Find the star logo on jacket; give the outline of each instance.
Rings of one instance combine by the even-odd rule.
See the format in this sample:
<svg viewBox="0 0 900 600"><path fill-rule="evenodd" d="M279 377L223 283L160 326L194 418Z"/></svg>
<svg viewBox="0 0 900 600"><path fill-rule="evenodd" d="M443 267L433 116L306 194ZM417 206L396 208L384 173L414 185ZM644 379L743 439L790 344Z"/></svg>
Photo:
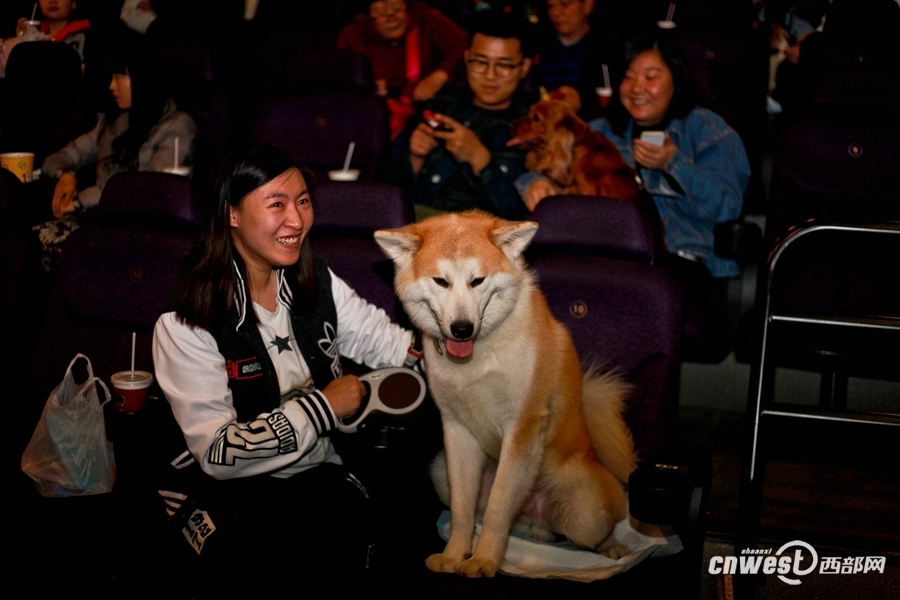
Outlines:
<svg viewBox="0 0 900 600"><path fill-rule="evenodd" d="M271 341L272 346L277 347L279 356L284 350L290 352L292 349L290 345L290 337L281 337L276 335L274 340Z"/></svg>

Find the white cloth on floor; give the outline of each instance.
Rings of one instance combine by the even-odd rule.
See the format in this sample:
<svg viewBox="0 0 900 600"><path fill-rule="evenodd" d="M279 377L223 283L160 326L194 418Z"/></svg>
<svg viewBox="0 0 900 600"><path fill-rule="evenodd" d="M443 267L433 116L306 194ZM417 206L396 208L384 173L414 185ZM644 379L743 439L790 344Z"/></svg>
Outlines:
<svg viewBox="0 0 900 600"><path fill-rule="evenodd" d="M587 582L608 578L618 573L627 571L649 557L674 555L683 549L682 543L677 535L655 537L638 532L631 525L627 518L616 524L612 535L633 552L617 561L595 552L579 548L567 541L556 543L541 542L521 536L515 532L511 533L504 561L499 568L504 574L535 578L558 578ZM444 540L448 539L450 530L450 511L444 510L439 518L437 524L439 534ZM482 522L480 518L476 522L475 544L481 532Z"/></svg>

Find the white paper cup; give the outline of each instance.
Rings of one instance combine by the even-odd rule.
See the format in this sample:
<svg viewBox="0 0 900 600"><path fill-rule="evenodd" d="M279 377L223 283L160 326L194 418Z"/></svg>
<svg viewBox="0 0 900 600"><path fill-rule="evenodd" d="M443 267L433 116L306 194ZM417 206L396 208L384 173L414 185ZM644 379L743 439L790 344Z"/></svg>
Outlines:
<svg viewBox="0 0 900 600"><path fill-rule="evenodd" d="M162 169L162 172L181 176L189 176L191 171L190 172L190 167L185 166L173 167L166 167Z"/></svg>
<svg viewBox="0 0 900 600"><path fill-rule="evenodd" d="M342 181L349 182L356 181L359 177L360 173L360 169L349 169L347 170L333 170L328 172L329 179L333 181Z"/></svg>

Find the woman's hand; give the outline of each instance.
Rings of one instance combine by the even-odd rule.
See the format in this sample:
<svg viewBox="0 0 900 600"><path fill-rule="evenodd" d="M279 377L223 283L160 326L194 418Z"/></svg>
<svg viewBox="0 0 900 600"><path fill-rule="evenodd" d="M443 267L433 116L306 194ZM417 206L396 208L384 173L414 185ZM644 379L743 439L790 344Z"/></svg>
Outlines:
<svg viewBox="0 0 900 600"><path fill-rule="evenodd" d="M530 211L534 211L539 202L549 196L557 195L557 191L553 185L549 180L541 178L534 181L528 189L523 198L524 202Z"/></svg>
<svg viewBox="0 0 900 600"><path fill-rule="evenodd" d="M68 218L75 210L74 202L77 192L77 184L75 174L67 170L61 174L55 188L52 203L52 211L55 217L59 219Z"/></svg>
<svg viewBox="0 0 900 600"><path fill-rule="evenodd" d="M325 387L322 391L332 408L336 416L340 418L352 415L357 411L362 399L365 394L365 388L356 376L350 375L335 379Z"/></svg>
<svg viewBox="0 0 900 600"><path fill-rule="evenodd" d="M634 158L637 163L647 168L658 170L664 170L666 165L671 158L676 154L678 149L667 132L663 146L657 146L644 141L640 139L635 139L633 145Z"/></svg>

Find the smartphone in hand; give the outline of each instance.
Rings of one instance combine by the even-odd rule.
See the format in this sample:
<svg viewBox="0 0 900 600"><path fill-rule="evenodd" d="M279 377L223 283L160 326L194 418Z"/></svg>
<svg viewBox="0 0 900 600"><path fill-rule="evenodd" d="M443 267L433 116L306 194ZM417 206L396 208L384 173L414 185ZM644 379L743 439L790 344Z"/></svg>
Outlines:
<svg viewBox="0 0 900 600"><path fill-rule="evenodd" d="M439 116L429 109L424 109L422 115L424 120L434 131L450 131L450 130Z"/></svg>
<svg viewBox="0 0 900 600"><path fill-rule="evenodd" d="M664 131L643 131L640 137L641 140L655 146L662 147L664 144L666 135Z"/></svg>

